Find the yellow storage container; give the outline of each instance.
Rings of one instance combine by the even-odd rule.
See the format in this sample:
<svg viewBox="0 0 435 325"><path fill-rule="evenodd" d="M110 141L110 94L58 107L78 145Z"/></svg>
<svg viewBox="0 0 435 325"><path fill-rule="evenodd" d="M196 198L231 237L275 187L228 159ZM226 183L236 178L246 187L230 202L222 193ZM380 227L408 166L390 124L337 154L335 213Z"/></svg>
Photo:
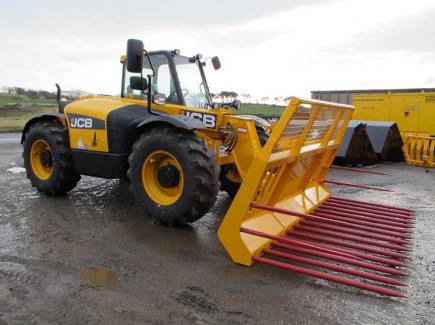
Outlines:
<svg viewBox="0 0 435 325"><path fill-rule="evenodd" d="M403 135L419 133L417 134L428 135L435 134L435 92L405 93L390 93L384 94L357 94L353 95L353 104L355 107L353 118L357 120L388 121L396 122Z"/></svg>
<svg viewBox="0 0 435 325"><path fill-rule="evenodd" d="M353 90L312 91L312 98L317 99L354 105L355 109L353 116L353 120L380 121L396 122L402 135L404 144L403 150L407 163L417 165L421 165L435 167L435 88L414 89L387 89Z"/></svg>
<svg viewBox="0 0 435 325"><path fill-rule="evenodd" d="M353 103L355 107L353 118L360 120L385 121L392 121L397 123L402 135L404 143L403 150L406 161L410 164L434 167L435 123L435 92L405 93L390 93L384 94L365 94L353 95Z"/></svg>

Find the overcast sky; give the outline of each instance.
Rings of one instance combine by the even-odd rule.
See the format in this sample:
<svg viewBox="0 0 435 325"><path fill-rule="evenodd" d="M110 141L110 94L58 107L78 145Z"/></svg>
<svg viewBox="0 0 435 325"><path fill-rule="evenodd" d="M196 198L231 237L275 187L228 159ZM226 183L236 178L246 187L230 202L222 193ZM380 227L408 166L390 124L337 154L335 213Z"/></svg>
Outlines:
<svg viewBox="0 0 435 325"><path fill-rule="evenodd" d="M179 48L184 56L201 53L205 56L220 55L222 70L215 71L209 68L207 72L212 91L231 90L240 93L249 93L255 97L296 95L308 97L311 90L378 88L435 87L435 0L429 0L281 0L229 0L211 1L203 0L115 1L111 0L97 1L88 0L62 1L0 0L0 86L22 86L28 88L54 90L54 83L59 82L64 89L81 89L96 93L115 94L120 93L121 66L118 58L125 53L127 38L141 38L148 50L170 49Z"/></svg>

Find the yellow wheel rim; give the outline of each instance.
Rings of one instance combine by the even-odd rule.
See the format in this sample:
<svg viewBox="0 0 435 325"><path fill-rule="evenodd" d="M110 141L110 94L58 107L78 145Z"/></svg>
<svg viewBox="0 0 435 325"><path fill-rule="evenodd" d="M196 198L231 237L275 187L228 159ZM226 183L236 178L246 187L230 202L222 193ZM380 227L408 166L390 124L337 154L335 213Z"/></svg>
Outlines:
<svg viewBox="0 0 435 325"><path fill-rule="evenodd" d="M45 140L39 139L34 141L31 147L30 152L30 159L31 167L33 172L39 179L44 180L48 179L52 174L53 170L53 166L54 160L51 149L48 143Z"/></svg>
<svg viewBox="0 0 435 325"><path fill-rule="evenodd" d="M158 150L151 153L143 162L141 175L142 179L142 183L146 192L151 199L158 204L163 205L170 205L176 202L180 197L183 191L184 185L184 175L180 164L174 156L163 150ZM161 179L159 181L159 173L163 168L170 168L178 173L178 182L175 181L176 184L162 184Z"/></svg>
<svg viewBox="0 0 435 325"><path fill-rule="evenodd" d="M231 181L235 183L241 183L241 179L239 174L237 170L234 170L230 169L225 175L226 178Z"/></svg>

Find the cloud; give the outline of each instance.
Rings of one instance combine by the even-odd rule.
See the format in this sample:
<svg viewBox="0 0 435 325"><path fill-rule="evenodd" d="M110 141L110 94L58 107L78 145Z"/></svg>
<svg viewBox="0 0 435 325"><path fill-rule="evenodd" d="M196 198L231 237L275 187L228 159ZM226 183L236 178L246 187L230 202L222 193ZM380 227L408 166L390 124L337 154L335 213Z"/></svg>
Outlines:
<svg viewBox="0 0 435 325"><path fill-rule="evenodd" d="M370 52L398 51L420 53L435 53L435 43L432 38L435 33L435 25L434 21L435 11L435 7L433 7L418 13L404 16L393 22L375 25L369 31L358 34L353 37L353 41L348 46L349 50L357 52L361 51Z"/></svg>
<svg viewBox="0 0 435 325"><path fill-rule="evenodd" d="M333 2L338 0L272 0L268 1L258 0L243 1L225 0L216 1L210 0L189 0L179 1L175 0L155 1L131 0L123 2L112 0L76 0L68 3L51 0L40 1L34 0L11 3L3 2L0 6L3 25L19 23L14 26L20 30L27 30L29 24L33 25L31 31L38 30L75 33L75 29L84 38L97 32L104 32L108 37L129 31L145 32L147 29L170 28L176 29L181 27L200 30L204 28L228 25L236 25L251 20L269 16L303 6L318 5Z"/></svg>
<svg viewBox="0 0 435 325"><path fill-rule="evenodd" d="M125 52L126 38L141 38L149 50L180 48L183 55L203 54L207 56L220 55L223 66L218 72L208 69L207 74L213 91L232 90L258 96L297 95L308 96L311 89L395 87L420 87L433 76L435 55L429 33L433 34L435 22L429 19L434 13L434 0L417 0L412 6L408 0L395 0L393 7L390 0L326 0L267 1L261 0L183 1L163 0L153 3L135 0L126 2L77 0L73 1L0 1L0 85L16 85L27 87L52 89L54 82L60 82L65 89L77 88L99 93L119 94L121 71L119 56Z"/></svg>
<svg viewBox="0 0 435 325"><path fill-rule="evenodd" d="M223 0L219 1L205 0L162 0L150 3L142 0L132 0L121 2L112 0L98 1L78 0L70 2L28 0L11 2L1 1L0 6L0 84L17 85L40 88L50 87L54 80L64 81L67 87L85 88L93 91L118 92L120 70L119 57L125 50L125 43L128 38L141 38L148 49L166 49L181 48L183 53L194 54L198 52L224 55L227 50L248 48L269 41L278 35L281 31L269 26L253 26L250 22L299 8L336 2L338 0L273 0L269 1L257 0L243 1Z"/></svg>

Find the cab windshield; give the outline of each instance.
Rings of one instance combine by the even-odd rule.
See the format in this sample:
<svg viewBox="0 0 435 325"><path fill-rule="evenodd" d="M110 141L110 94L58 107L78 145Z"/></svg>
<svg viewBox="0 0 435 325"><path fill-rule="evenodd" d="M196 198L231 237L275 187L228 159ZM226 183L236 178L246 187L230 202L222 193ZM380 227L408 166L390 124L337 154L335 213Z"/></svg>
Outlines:
<svg viewBox="0 0 435 325"><path fill-rule="evenodd" d="M207 93L206 87L202 78L198 60L191 58L184 57L176 55L174 58L174 62L176 66L177 73L185 103L184 105L199 108L206 108L209 103L209 99Z"/></svg>
<svg viewBox="0 0 435 325"><path fill-rule="evenodd" d="M205 82L202 77L202 70L197 59L174 55L173 58L181 89L181 94L178 93L176 84L171 71L169 59L169 55L162 53L151 53L150 58L154 71L154 76L152 77L151 86L152 94L157 93L164 97L167 103L178 104L182 104L181 95L184 99L185 106L200 108L206 108L212 103ZM146 99L146 95L142 91L134 89L130 87L130 78L133 76L145 76L153 74L153 70L149 64L148 60L144 58L142 73L132 73L125 69L123 93L123 97L130 97Z"/></svg>

